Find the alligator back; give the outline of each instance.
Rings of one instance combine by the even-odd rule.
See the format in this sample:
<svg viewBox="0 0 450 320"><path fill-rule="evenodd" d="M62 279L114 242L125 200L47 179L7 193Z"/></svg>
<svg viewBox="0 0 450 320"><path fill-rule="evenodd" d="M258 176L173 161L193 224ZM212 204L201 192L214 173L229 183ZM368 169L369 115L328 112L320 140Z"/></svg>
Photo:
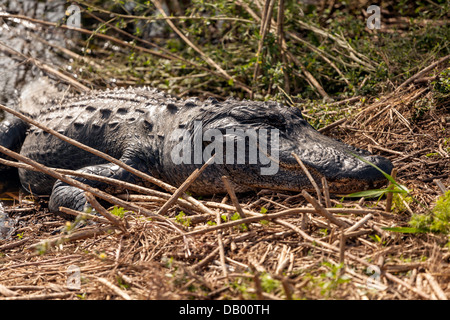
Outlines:
<svg viewBox="0 0 450 320"><path fill-rule="evenodd" d="M149 89L122 89L120 90L94 91L83 95L54 99L47 104L51 107L44 108L34 118L45 126L86 145L106 153L118 159L126 157L128 153L137 154L141 147L143 153L148 153L158 149L154 137L158 135L159 126L153 121L160 116L162 105L167 105L171 98L155 90ZM76 147L36 127L32 127L28 132L21 150L21 154L49 167L77 170L84 167L107 163L104 159ZM20 178L24 187L37 194L47 194L51 192L53 179L43 174L19 169ZM155 132L149 135L149 131Z"/></svg>

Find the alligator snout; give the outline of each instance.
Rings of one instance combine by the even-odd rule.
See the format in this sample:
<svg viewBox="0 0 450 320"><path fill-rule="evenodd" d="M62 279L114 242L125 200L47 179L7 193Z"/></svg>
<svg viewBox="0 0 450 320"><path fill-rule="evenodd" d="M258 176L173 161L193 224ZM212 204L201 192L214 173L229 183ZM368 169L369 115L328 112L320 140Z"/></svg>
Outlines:
<svg viewBox="0 0 450 320"><path fill-rule="evenodd" d="M351 156L355 157L359 161L358 165L348 168L348 170L341 170L338 175L331 179L329 183L330 192L346 194L366 190L379 188L386 184L387 180L381 171L390 175L393 167L392 163L387 159L383 157L375 155L371 155L357 158L352 153Z"/></svg>
<svg viewBox="0 0 450 320"><path fill-rule="evenodd" d="M330 192L344 194L376 188L383 186L387 181L383 173L390 174L393 167L392 163L387 159L381 156L374 155L365 150L354 147L343 142L321 134L308 124L304 123L301 127L294 128L287 136L294 138L280 139L282 149L280 159L280 166L283 176L289 175L298 177L297 180L298 189L311 187L309 181L305 182L304 173L292 155L294 153L300 158L318 183L325 177L329 186Z"/></svg>
<svg viewBox="0 0 450 320"><path fill-rule="evenodd" d="M259 104L248 101L246 105L238 107L231 105L224 104L224 112L207 117L202 121L207 124L203 131L219 129L215 131L221 139L214 138L214 142L219 141L231 142L231 148L227 143L215 145L220 147L220 159L224 159L222 164L207 172L211 175L228 175L241 190L252 189L270 189L294 191L299 191L311 189L312 185L293 155L297 155L313 176L316 181L320 183L323 177L327 180L331 193L349 193L376 188L386 184L387 180L381 171L389 174L393 167L390 161L384 157L373 155L365 150L354 147L343 142L322 134L305 121L297 108L288 108L273 102ZM236 161L234 153L235 140L237 148L236 155L243 154L242 161ZM206 190L203 186L192 191L204 193L211 192L211 187ZM230 159L235 161L227 161L232 150ZM240 130L244 134L237 134Z"/></svg>

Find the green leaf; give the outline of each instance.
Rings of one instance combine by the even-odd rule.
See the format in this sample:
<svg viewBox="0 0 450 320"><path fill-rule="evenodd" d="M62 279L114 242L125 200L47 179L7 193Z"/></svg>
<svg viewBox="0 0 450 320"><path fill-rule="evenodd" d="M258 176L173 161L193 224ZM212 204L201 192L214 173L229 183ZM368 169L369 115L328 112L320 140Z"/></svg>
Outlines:
<svg viewBox="0 0 450 320"><path fill-rule="evenodd" d="M426 233L426 230L410 227L394 227L388 228L390 227L384 227L383 230L394 232L405 233Z"/></svg>
<svg viewBox="0 0 450 320"><path fill-rule="evenodd" d="M353 193L348 195L344 195L343 197L357 197L374 198L379 197L384 194L389 192L394 193L404 193L404 191L403 190L393 189L392 190L386 189L372 189L374 190L369 190L358 192Z"/></svg>
<svg viewBox="0 0 450 320"><path fill-rule="evenodd" d="M230 217L231 221L235 221L241 219L240 215L238 214L240 213L235 212L231 218Z"/></svg>

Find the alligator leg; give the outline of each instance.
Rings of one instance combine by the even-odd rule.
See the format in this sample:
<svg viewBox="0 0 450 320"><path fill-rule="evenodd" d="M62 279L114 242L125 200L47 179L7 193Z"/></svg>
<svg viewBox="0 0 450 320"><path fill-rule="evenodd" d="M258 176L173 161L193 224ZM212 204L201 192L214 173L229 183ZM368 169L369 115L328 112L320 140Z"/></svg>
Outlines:
<svg viewBox="0 0 450 320"><path fill-rule="evenodd" d="M54 184L49 203L49 208L51 212L60 213L59 208L61 207L65 207L80 211L83 211L86 203L86 201L83 190L72 186L58 179ZM93 174L116 179L133 183L135 183L135 179L133 175L115 164L110 163L108 164L104 164L86 167L76 170L81 173L86 173ZM97 189L105 190L109 185L105 183L93 180L91 180L79 177L72 177L72 178Z"/></svg>
<svg viewBox="0 0 450 320"><path fill-rule="evenodd" d="M27 123L20 119L15 117L8 117L7 119L0 123L0 145L16 152L19 151L22 145L25 138L28 125ZM17 186L19 181L18 172L16 168L11 167L7 167L1 164L0 165L0 193ZM4 154L0 153L0 158L5 158L9 160L15 160L8 157L7 158Z"/></svg>
<svg viewBox="0 0 450 320"><path fill-rule="evenodd" d="M28 126L28 124L22 120L16 117L9 117L0 123L0 145L9 149L16 152L19 151L25 139ZM10 169L0 165L0 172L6 171ZM0 153L0 158L4 158L6 156Z"/></svg>

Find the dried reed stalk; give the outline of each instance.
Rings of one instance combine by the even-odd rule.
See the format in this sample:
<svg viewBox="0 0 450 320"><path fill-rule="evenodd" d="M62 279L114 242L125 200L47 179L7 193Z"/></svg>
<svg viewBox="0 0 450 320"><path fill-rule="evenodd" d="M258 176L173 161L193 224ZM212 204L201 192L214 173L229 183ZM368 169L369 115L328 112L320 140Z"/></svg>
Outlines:
<svg viewBox="0 0 450 320"><path fill-rule="evenodd" d="M312 176L308 169L304 164L302 160L294 153L292 153L292 154L304 172L316 191L319 203L323 202L321 200L322 198L320 190L316 182Z"/></svg>
<svg viewBox="0 0 450 320"><path fill-rule="evenodd" d="M340 227L347 228L349 224L335 217L326 209L322 206L321 206L319 202L310 195L307 191L303 190L302 193L306 200L311 203L316 210L316 212L327 219L332 223Z"/></svg>

